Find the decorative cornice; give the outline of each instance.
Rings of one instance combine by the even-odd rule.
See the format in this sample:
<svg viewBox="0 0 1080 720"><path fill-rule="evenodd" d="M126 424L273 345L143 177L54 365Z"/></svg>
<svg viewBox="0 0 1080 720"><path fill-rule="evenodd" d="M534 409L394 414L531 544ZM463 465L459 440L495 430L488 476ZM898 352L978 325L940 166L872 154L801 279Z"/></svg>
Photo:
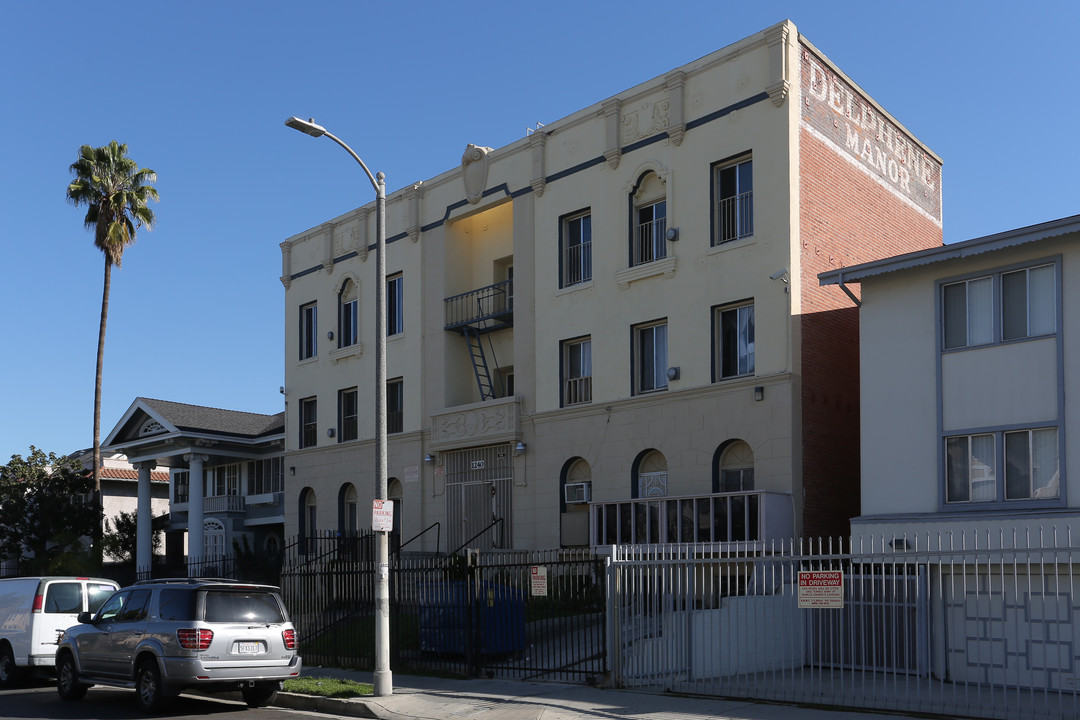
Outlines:
<svg viewBox="0 0 1080 720"><path fill-rule="evenodd" d="M415 243L419 240L421 234L420 211L420 202L423 196L422 181L413 185L405 191L405 195L408 215L406 223L406 231L411 241Z"/></svg>
<svg viewBox="0 0 1080 720"><path fill-rule="evenodd" d="M493 150L492 148L480 146L470 143L463 154L462 159L462 177L465 188L467 201L474 205L480 201L487 183L488 165L488 156Z"/></svg>
<svg viewBox="0 0 1080 720"><path fill-rule="evenodd" d="M684 108L684 95L686 76L684 71L679 70L668 74L665 79L669 94L670 112L670 121L667 131L669 138L674 145L679 146L683 142L685 131Z"/></svg>
<svg viewBox="0 0 1080 720"><path fill-rule="evenodd" d="M669 255L667 258L639 265L619 271L614 275L618 287L623 290L627 289L631 283L651 276L663 275L668 278L673 277L677 269L677 258Z"/></svg>
<svg viewBox="0 0 1080 720"><path fill-rule="evenodd" d="M534 192L538 197L542 196L546 186L546 156L545 149L548 136L546 132L536 131L530 137L530 145L532 157L532 179L530 184Z"/></svg>
<svg viewBox="0 0 1080 720"><path fill-rule="evenodd" d="M352 228L353 238L359 258L363 262L367 261L369 253L369 244L367 240L367 222L370 212L368 209L362 209L356 212L357 218L357 224Z"/></svg>
<svg viewBox="0 0 1080 720"><path fill-rule="evenodd" d="M443 410L432 415L431 448L438 450L474 445L477 441L490 442L503 442L518 439L519 404L516 398L504 398Z"/></svg>
<svg viewBox="0 0 1080 720"><path fill-rule="evenodd" d="M611 169L616 169L620 162L622 154L620 140L621 112L621 100L614 98L603 103L601 112L605 120L606 148L603 155Z"/></svg>
<svg viewBox="0 0 1080 720"><path fill-rule="evenodd" d="M326 223L323 235L323 256L322 267L325 272L330 273L333 271L334 261L334 243L335 225L332 223Z"/></svg>
<svg viewBox="0 0 1080 720"><path fill-rule="evenodd" d="M776 107L782 106L790 93L791 61L788 42L790 31L788 23L784 23L775 27L766 37L766 42L769 48L770 70L770 82L765 90Z"/></svg>
<svg viewBox="0 0 1080 720"><path fill-rule="evenodd" d="M286 241L279 244L282 254L282 274L280 279L285 289L289 289L291 282L291 256L292 242Z"/></svg>

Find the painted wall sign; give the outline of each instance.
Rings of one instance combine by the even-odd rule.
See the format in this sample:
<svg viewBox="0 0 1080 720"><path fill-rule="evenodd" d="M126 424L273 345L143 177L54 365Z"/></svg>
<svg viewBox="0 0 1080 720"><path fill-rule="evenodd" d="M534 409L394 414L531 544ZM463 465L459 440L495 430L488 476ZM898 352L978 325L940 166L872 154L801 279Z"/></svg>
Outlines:
<svg viewBox="0 0 1080 720"><path fill-rule="evenodd" d="M854 160L868 172L913 202L937 221L941 221L941 164L932 156L928 154L903 130L884 115L858 91L807 48L801 48L801 88L803 125Z"/></svg>

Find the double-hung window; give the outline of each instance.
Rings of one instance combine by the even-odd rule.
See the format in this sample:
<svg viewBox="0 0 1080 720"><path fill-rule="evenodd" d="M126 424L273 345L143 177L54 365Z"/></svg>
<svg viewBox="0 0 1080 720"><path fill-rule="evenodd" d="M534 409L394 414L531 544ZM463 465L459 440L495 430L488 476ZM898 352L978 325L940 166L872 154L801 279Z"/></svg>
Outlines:
<svg viewBox="0 0 1080 720"><path fill-rule="evenodd" d="M666 257L666 201L663 200L640 206L635 208L635 223L633 235L632 264L639 265L660 260Z"/></svg>
<svg viewBox="0 0 1080 720"><path fill-rule="evenodd" d="M346 280L339 294L339 316L338 347L343 348L355 345L358 340L358 303L356 285L352 280Z"/></svg>
<svg viewBox="0 0 1080 720"><path fill-rule="evenodd" d="M755 370L755 316L753 303L735 307L718 308L714 313L715 363L714 377L721 379L753 375Z"/></svg>
<svg viewBox="0 0 1080 720"><path fill-rule="evenodd" d="M276 457L248 462L248 487L247 494L251 496L282 491L284 486L283 457Z"/></svg>
<svg viewBox="0 0 1080 720"><path fill-rule="evenodd" d="M299 338L299 360L305 360L317 356L317 303L312 302L300 307Z"/></svg>
<svg viewBox="0 0 1080 720"><path fill-rule="evenodd" d="M714 221L713 246L753 235L753 183L752 160L748 157L732 162L719 163L714 168L713 185L714 205L713 214Z"/></svg>
<svg viewBox="0 0 1080 720"><path fill-rule="evenodd" d="M387 382L387 401L386 405L387 417L387 433L401 433L403 430L403 378L397 378Z"/></svg>
<svg viewBox="0 0 1080 720"><path fill-rule="evenodd" d="M358 436L358 396L357 387L339 390L338 404L339 408L339 423L338 442L356 440Z"/></svg>
<svg viewBox="0 0 1080 720"><path fill-rule="evenodd" d="M563 377L563 405L566 406L592 402L591 338L579 338L574 340L564 341L562 357Z"/></svg>
<svg viewBox="0 0 1080 720"><path fill-rule="evenodd" d="M317 443L317 398L313 397L300 400L299 448L303 448L314 447Z"/></svg>
<svg viewBox="0 0 1080 720"><path fill-rule="evenodd" d="M1041 427L949 436L945 440L946 503L972 503L1056 499L1060 496L1059 435L1057 427Z"/></svg>
<svg viewBox="0 0 1080 720"><path fill-rule="evenodd" d="M633 335L634 351L634 394L665 390L668 384L667 371L667 320L635 326Z"/></svg>
<svg viewBox="0 0 1080 720"><path fill-rule="evenodd" d="M386 297L387 305L387 319L386 332L389 337L403 332L403 275L399 273L386 279L387 287Z"/></svg>
<svg viewBox="0 0 1080 720"><path fill-rule="evenodd" d="M1056 265L1052 263L1008 271L946 284L942 286L942 301L943 349L949 350L1054 334L1057 330L1057 296Z"/></svg>
<svg viewBox="0 0 1080 720"><path fill-rule="evenodd" d="M573 214L563 219L561 225L561 264L562 268L561 287L566 287L592 280L591 263L591 213L586 211Z"/></svg>

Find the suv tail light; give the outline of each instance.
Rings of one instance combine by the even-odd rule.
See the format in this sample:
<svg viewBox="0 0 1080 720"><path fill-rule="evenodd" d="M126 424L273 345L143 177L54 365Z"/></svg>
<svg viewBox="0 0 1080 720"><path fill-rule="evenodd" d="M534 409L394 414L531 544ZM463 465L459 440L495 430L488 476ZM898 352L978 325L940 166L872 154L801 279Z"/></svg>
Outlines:
<svg viewBox="0 0 1080 720"><path fill-rule="evenodd" d="M282 630L282 636L286 650L294 650L297 645L297 640L296 631L293 629Z"/></svg>
<svg viewBox="0 0 1080 720"><path fill-rule="evenodd" d="M182 648L190 650L207 650L209 647L213 638L213 631L208 629L200 629L189 628L185 629L177 629L176 634L177 638Z"/></svg>

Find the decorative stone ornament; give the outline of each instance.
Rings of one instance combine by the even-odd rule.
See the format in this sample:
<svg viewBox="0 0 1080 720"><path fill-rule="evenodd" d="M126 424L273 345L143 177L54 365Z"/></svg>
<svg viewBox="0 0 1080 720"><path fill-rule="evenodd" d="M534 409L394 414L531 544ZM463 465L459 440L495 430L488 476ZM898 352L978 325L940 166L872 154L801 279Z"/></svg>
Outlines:
<svg viewBox="0 0 1080 720"><path fill-rule="evenodd" d="M471 204L477 204L482 197L487 182L488 166L488 154L492 152L493 148L477 146L469 143L462 157L462 176L465 188L467 201Z"/></svg>

